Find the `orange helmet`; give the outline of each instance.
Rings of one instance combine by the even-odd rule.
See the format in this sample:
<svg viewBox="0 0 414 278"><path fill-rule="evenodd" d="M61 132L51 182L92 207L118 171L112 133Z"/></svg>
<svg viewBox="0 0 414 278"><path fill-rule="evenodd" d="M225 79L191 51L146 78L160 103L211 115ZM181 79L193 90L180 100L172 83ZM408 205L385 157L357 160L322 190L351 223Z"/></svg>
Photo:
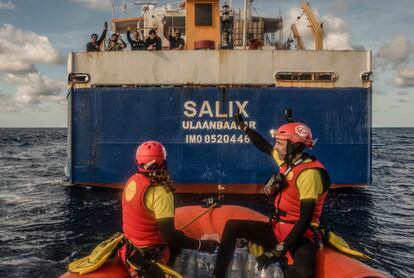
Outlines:
<svg viewBox="0 0 414 278"><path fill-rule="evenodd" d="M138 148L136 152L136 161L138 168L141 172L153 172L161 169L166 167L166 161L167 155L166 151L164 147L160 142L154 141L148 141L141 144Z"/></svg>
<svg viewBox="0 0 414 278"><path fill-rule="evenodd" d="M294 143L303 143L306 147L310 148L314 145L314 141L312 138L312 133L309 127L302 123L294 122L293 123L289 123L285 124L280 127L275 131L273 130L271 131L272 137L276 139L289 140Z"/></svg>

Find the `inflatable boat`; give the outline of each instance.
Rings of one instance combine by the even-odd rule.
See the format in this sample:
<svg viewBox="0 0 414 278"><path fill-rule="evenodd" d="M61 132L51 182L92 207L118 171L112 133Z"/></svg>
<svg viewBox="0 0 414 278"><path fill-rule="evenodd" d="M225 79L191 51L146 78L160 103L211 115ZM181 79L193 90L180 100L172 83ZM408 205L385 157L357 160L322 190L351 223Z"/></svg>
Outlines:
<svg viewBox="0 0 414 278"><path fill-rule="evenodd" d="M226 222L231 219L252 220L268 222L268 217L246 207L227 205L217 207L212 207L208 208L199 206L188 206L177 208L175 216L175 224L177 228L185 227L181 229L185 234L191 237L200 239L207 234L218 234L221 238ZM316 278L355 278L368 277L372 278L376 277L381 278L389 276L357 260L326 246L316 252L317 259L316 272ZM80 275L68 272L62 275L61 278L72 278L76 277L93 278L121 278L130 276L128 272L120 261L115 258L107 262L97 270L91 273Z"/></svg>

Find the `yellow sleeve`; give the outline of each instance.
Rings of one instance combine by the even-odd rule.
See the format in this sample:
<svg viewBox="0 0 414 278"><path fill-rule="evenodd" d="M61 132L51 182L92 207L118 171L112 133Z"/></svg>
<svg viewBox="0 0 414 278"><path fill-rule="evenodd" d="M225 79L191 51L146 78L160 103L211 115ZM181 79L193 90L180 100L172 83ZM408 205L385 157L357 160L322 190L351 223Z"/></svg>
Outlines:
<svg viewBox="0 0 414 278"><path fill-rule="evenodd" d="M272 154L273 158L279 167L284 163L284 161L279 159L278 153L277 150L274 149Z"/></svg>
<svg viewBox="0 0 414 278"><path fill-rule="evenodd" d="M157 219L174 217L174 196L172 192L166 192L162 186L151 186L146 190L144 197L144 202L148 209L154 212L155 218Z"/></svg>
<svg viewBox="0 0 414 278"><path fill-rule="evenodd" d="M305 199L317 199L319 195L323 192L322 177L321 179L320 172L316 169L307 169L302 172L301 172L297 178L296 183L297 186L299 191L300 199L300 200Z"/></svg>

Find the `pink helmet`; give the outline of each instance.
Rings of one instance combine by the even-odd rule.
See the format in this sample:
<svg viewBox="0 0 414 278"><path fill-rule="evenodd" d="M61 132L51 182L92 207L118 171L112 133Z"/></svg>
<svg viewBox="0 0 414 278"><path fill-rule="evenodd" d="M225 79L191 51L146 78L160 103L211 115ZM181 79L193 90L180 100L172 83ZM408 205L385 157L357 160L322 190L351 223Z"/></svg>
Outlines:
<svg viewBox="0 0 414 278"><path fill-rule="evenodd" d="M288 123L283 125L276 130L278 131L273 131L272 133L272 137L276 139L289 140L294 143L303 143L306 147L310 148L314 145L314 141L312 138L312 133L309 127L308 127L304 124L296 122L292 123Z"/></svg>
<svg viewBox="0 0 414 278"><path fill-rule="evenodd" d="M138 168L141 172L151 172L156 171L166 166L167 153L164 147L160 142L154 141L148 141L141 144L138 148L136 152L136 161Z"/></svg>

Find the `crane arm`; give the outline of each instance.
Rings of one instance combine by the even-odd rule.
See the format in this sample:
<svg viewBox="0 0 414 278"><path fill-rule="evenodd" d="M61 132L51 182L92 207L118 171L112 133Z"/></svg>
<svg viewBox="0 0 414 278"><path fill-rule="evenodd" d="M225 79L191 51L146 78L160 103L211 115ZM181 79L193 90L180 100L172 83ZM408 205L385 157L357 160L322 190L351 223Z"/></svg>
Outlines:
<svg viewBox="0 0 414 278"><path fill-rule="evenodd" d="M317 18L309 3L305 2L302 4L302 8L307 17L310 24L310 26L312 30L315 42L315 50L323 50L323 31L322 24Z"/></svg>
<svg viewBox="0 0 414 278"><path fill-rule="evenodd" d="M291 26L291 28L294 38L296 41L296 49L300 50L304 50L306 49L301 37L301 36L297 27L295 23L294 22Z"/></svg>

